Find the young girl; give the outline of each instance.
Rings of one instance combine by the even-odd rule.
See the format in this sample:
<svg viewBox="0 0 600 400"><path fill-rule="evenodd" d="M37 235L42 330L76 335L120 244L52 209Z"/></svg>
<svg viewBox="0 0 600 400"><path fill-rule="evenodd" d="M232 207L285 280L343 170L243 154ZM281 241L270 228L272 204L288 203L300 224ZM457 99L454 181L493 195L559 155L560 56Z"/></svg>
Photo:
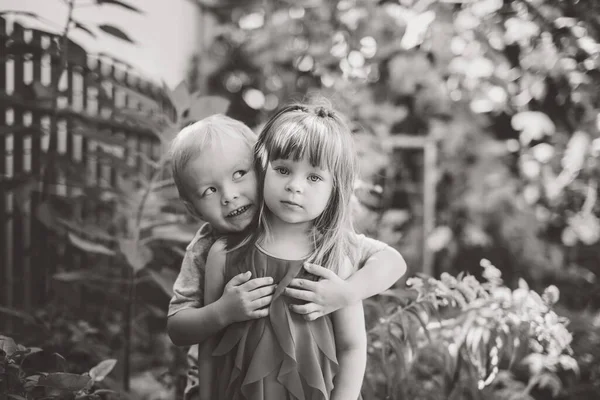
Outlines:
<svg viewBox="0 0 600 400"><path fill-rule="evenodd" d="M333 270L343 279L352 274L353 231L350 218L350 203L355 177L355 156L351 134L342 119L328 108L304 105L294 105L283 108L265 125L255 147L255 163L259 184L260 208L251 234L240 241L230 236L227 242L217 240L208 253L205 283L205 304L216 301L223 291L224 283L239 273L250 271L254 277L272 276L277 286L267 317L233 324L204 343L200 357L209 357L212 363L203 373L213 374L205 380L214 386L201 388L203 399L237 400L322 399L350 400L359 398L366 362L366 336L362 303L358 302L319 319L309 321L289 309L296 301L282 294L293 279L299 277L310 279L302 268L305 262L318 264Z"/></svg>

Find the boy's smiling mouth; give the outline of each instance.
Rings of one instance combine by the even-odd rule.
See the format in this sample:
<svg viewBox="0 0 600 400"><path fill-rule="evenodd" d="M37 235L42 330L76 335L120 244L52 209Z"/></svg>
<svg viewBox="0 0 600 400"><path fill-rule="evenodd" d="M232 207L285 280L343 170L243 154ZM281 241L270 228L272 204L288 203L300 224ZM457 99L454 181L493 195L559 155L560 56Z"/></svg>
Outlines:
<svg viewBox="0 0 600 400"><path fill-rule="evenodd" d="M226 218L230 218L238 216L246 212L251 206L252 205L246 205L241 207L240 207L226 215Z"/></svg>

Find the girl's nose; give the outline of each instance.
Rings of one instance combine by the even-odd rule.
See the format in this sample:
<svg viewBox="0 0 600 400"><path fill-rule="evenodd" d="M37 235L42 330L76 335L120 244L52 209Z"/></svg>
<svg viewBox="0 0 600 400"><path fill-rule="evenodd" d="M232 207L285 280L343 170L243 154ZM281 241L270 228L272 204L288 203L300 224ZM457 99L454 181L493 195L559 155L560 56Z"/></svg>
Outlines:
<svg viewBox="0 0 600 400"><path fill-rule="evenodd" d="M289 192L294 193L298 193L302 191L302 186L298 180L296 179L289 179L286 185L286 190Z"/></svg>

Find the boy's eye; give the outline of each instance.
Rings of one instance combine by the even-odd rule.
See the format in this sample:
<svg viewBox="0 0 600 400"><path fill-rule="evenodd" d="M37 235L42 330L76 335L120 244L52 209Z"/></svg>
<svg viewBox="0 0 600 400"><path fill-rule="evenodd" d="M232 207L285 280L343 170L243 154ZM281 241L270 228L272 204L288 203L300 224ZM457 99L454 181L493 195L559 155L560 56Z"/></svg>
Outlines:
<svg viewBox="0 0 600 400"><path fill-rule="evenodd" d="M204 197L208 196L216 192L216 189L213 187L209 187L203 192L201 196Z"/></svg>
<svg viewBox="0 0 600 400"><path fill-rule="evenodd" d="M309 181L313 182L317 182L322 180L319 176L315 175L310 175L308 179L309 179Z"/></svg>
<svg viewBox="0 0 600 400"><path fill-rule="evenodd" d="M275 167L274 170L279 173L283 175L285 175L289 174L289 170L287 168L283 167Z"/></svg>
<svg viewBox="0 0 600 400"><path fill-rule="evenodd" d="M234 179L238 179L242 177L247 174L247 171L243 170L239 170L234 172L233 177Z"/></svg>

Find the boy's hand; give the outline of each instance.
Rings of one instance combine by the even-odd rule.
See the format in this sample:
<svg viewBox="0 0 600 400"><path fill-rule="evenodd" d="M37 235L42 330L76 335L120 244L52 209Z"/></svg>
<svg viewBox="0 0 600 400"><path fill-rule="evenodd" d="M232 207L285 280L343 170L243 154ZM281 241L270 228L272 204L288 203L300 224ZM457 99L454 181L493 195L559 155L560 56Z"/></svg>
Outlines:
<svg viewBox="0 0 600 400"><path fill-rule="evenodd" d="M305 263L304 267L306 271L321 278L318 282L302 279L294 278L284 292L285 295L308 302L306 304L290 306L291 310L299 314L304 314L305 320L311 321L347 306L352 303L352 294L347 283L332 271L316 264Z"/></svg>
<svg viewBox="0 0 600 400"><path fill-rule="evenodd" d="M226 284L223 294L219 300L223 302L224 312L230 322L239 322L264 317L269 314L269 308L276 285L273 284L273 279L269 277L256 278L250 280L251 272L247 271L234 277Z"/></svg>

